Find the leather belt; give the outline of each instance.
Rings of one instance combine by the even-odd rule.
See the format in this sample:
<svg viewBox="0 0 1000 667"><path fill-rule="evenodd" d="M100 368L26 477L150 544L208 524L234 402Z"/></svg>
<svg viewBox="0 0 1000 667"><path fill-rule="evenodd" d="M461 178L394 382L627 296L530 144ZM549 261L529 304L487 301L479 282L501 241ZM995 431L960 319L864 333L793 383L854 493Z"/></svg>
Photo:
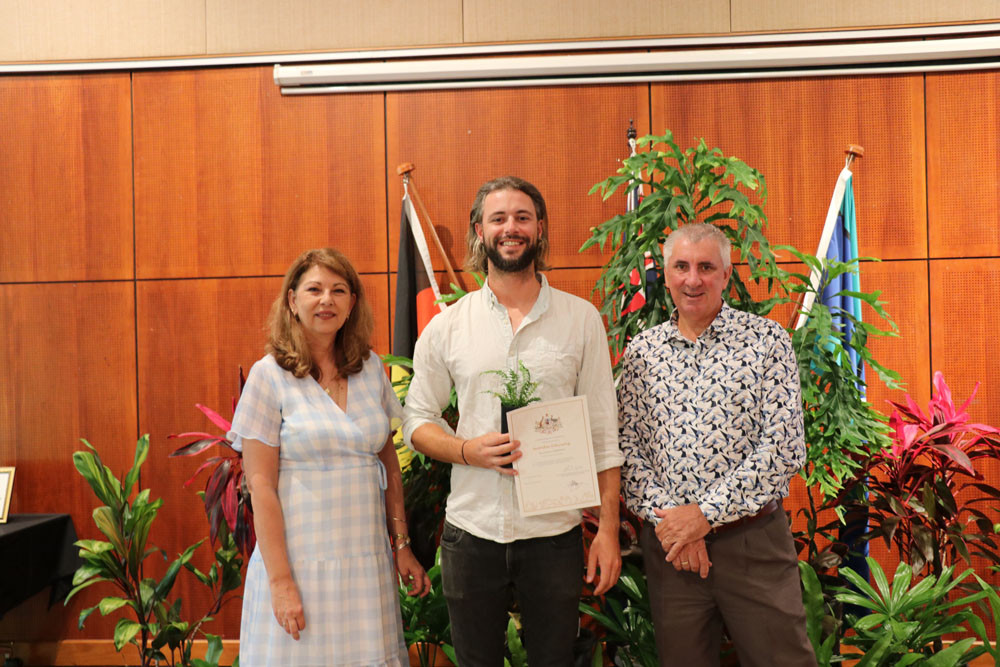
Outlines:
<svg viewBox="0 0 1000 667"><path fill-rule="evenodd" d="M782 507L781 501L776 500L772 500L762 507L760 511L755 514L742 517L734 521L714 527L711 532L714 534L721 534L749 524L764 518L772 514Z"/></svg>

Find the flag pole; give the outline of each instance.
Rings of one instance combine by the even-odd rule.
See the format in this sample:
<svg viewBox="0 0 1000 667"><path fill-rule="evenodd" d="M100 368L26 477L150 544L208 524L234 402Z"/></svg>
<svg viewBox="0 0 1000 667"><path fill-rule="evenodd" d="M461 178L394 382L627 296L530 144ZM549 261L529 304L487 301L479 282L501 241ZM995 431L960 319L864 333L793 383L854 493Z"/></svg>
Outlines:
<svg viewBox="0 0 1000 667"><path fill-rule="evenodd" d="M831 200L818 247L815 256L820 260L825 259L845 193L847 181L853 176L850 167L855 159L863 157L864 153L863 147L851 143L845 151L847 155L845 166L838 177ZM821 275L820 271L812 270L810 274L810 280L813 290L805 293L795 326L795 330L801 328L805 323L816 297L815 291L819 286Z"/></svg>
<svg viewBox="0 0 1000 667"><path fill-rule="evenodd" d="M463 284L458 280L430 217L420 197L414 181L412 173L415 169L414 163L404 163L397 166L396 173L408 181L409 189L412 193L413 200L417 203L424 218L427 222L427 227L438 251L442 258L451 283L460 287L464 288Z"/></svg>

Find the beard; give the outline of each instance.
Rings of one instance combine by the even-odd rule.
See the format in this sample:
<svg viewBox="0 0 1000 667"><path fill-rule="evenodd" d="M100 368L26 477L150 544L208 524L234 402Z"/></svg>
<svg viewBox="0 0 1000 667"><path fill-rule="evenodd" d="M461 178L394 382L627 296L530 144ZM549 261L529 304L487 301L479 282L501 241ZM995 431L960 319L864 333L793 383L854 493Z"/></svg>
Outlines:
<svg viewBox="0 0 1000 667"><path fill-rule="evenodd" d="M497 271L508 273L519 273L533 266L539 253L538 239L533 240L523 237L507 237L504 239L496 238L493 243L484 243L484 249L487 257ZM503 240L514 239L526 241L523 251L519 256L509 259L503 257L499 251L499 245Z"/></svg>

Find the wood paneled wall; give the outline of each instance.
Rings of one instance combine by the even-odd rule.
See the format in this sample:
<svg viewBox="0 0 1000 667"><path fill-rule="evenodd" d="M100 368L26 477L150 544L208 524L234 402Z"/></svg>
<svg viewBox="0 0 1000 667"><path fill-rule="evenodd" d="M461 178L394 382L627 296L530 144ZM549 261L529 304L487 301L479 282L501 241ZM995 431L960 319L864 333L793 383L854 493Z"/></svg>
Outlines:
<svg viewBox="0 0 1000 667"><path fill-rule="evenodd" d="M862 285L882 292L900 335L871 343L881 360L900 371L917 401L929 399L931 372L941 369L959 398L983 381L970 413L979 421L1000 425L1000 386L992 323L1000 280L1000 245L997 241L997 95L1000 72L700 83L489 90L282 98L267 67L0 78L0 322L0 465L18 466L12 512L71 512L81 537L98 537L90 516L94 500L70 463L81 436L89 439L119 474L129 463L136 436L151 432L153 450L142 482L165 502L151 539L172 554L206 535L206 522L193 488L182 488L196 461L168 459L170 433L213 428L193 406L202 402L229 416L239 366L247 368L262 354L264 317L288 262L304 248L328 244L342 247L360 268L377 317L376 351L389 351L401 190L395 166L414 161L416 181L451 258L461 264L469 203L485 179L510 171L538 183L550 203L552 284L588 298L604 259L598 252L577 253L591 227L625 208L620 196L604 202L588 188L614 171L627 150L624 135L630 118L642 133L670 128L683 146L700 137L761 169L769 180L771 239L813 252L846 143L864 144L867 155L854 166L862 254L886 259L863 264ZM102 597L94 588L68 609L55 608L34 624L45 640L110 637L111 623L93 615L82 633L75 629L77 611ZM224 611L212 631L238 637L238 602ZM184 578L176 589L193 611L204 606L200 586ZM873 379L870 396L877 408L900 396ZM0 638L18 639L10 619L2 620Z"/></svg>
<svg viewBox="0 0 1000 667"><path fill-rule="evenodd" d="M957 22L994 21L1000 18L1000 5L994 0L884 0L880 2L801 0L625 0L612 3L590 0L428 0L417 2L398 0L178 0L7 0L0 4L0 63L57 60L91 60L364 49L531 41L642 37L857 28Z"/></svg>

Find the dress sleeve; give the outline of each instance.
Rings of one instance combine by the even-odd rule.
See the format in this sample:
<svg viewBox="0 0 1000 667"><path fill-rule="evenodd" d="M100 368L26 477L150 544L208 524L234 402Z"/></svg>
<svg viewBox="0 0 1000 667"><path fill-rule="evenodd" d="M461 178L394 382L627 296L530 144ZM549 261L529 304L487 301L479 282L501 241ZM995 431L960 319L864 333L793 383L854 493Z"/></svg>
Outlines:
<svg viewBox="0 0 1000 667"><path fill-rule="evenodd" d="M403 409L390 380L385 371L385 368L379 357L373 352L372 354L376 361L374 364L380 386L381 404L385 413L389 418L392 430L396 430L401 426L403 415Z"/></svg>
<svg viewBox="0 0 1000 667"><path fill-rule="evenodd" d="M242 452L242 439L256 440L272 447L280 447L281 407L280 396L277 387L277 375L280 370L268 357L255 363L249 374L236 408L231 429L226 435L233 443L233 448Z"/></svg>

